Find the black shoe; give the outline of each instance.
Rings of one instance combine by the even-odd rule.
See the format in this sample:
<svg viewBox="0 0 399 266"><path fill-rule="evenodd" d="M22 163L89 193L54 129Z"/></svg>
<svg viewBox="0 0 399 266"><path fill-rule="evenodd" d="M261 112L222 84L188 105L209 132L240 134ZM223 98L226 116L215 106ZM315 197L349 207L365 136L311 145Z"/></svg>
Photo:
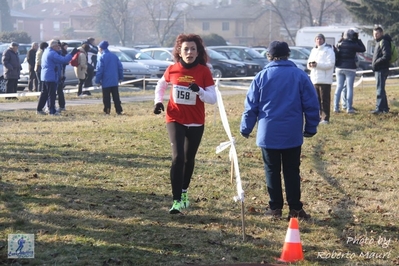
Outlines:
<svg viewBox="0 0 399 266"><path fill-rule="evenodd" d="M270 217L272 219L281 219L282 217L282 209L277 209L271 210L273 209L269 209L265 212L265 216Z"/></svg>
<svg viewBox="0 0 399 266"><path fill-rule="evenodd" d="M370 111L370 113L376 115L389 113L389 111L381 111L377 109L378 110L374 110Z"/></svg>
<svg viewBox="0 0 399 266"><path fill-rule="evenodd" d="M299 210L296 210L292 209L289 211L288 220L290 220L290 218L297 218L307 220L311 218L311 215L307 214L303 209Z"/></svg>

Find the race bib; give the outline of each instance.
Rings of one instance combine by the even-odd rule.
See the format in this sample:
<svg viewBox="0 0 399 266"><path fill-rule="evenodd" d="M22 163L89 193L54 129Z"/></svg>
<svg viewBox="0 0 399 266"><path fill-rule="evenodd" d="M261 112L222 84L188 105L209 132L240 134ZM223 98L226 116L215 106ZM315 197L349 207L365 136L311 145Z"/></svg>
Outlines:
<svg viewBox="0 0 399 266"><path fill-rule="evenodd" d="M173 96L174 102L178 104L191 105L195 105L196 103L197 94L193 92L185 86L175 85L173 85Z"/></svg>

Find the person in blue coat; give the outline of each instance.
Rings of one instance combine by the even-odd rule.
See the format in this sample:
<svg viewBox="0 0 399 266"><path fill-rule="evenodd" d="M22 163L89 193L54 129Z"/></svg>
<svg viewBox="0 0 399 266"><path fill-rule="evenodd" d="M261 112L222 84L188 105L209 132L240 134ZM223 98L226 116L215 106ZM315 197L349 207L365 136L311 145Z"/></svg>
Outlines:
<svg viewBox="0 0 399 266"><path fill-rule="evenodd" d="M274 41L269 46L267 55L270 62L263 70L256 75L249 88L246 97L240 127L240 132L243 137L248 138L254 127L258 124L256 143L261 149L264 165L267 187L270 199L266 215L275 218L282 218L283 200L281 181L281 166L284 178L286 197L289 207L289 213L288 218L295 217L306 219L311 217L302 209L300 182L300 163L301 147L303 143L303 137L313 137L317 132L317 127L320 120L318 99L313 85L307 74L298 68L292 61L288 60L290 50L286 42Z"/></svg>
<svg viewBox="0 0 399 266"><path fill-rule="evenodd" d="M71 60L74 54L77 53L77 48L73 49L70 53L64 56L59 53L60 48L60 44L58 40L50 40L50 45L44 50L41 61L41 80L43 85L37 108L37 114L47 114L42 110L47 102L49 113L51 115L60 115L56 110L55 104L57 87L59 82L62 64L68 64Z"/></svg>
<svg viewBox="0 0 399 266"><path fill-rule="evenodd" d="M119 116L123 114L119 93L119 83L123 81L123 68L122 64L117 56L109 51L108 48L109 44L108 41L103 41L99 43L99 47L100 55L97 61L96 70L96 74L95 83L102 86L103 101L104 107L104 111L106 115L110 115L111 105L111 93L116 112Z"/></svg>

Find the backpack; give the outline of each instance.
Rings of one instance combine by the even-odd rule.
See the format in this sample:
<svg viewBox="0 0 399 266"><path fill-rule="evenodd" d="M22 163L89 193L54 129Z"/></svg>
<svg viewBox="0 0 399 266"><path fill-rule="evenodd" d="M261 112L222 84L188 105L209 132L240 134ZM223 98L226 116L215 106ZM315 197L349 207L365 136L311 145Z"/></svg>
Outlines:
<svg viewBox="0 0 399 266"><path fill-rule="evenodd" d="M77 67L79 64L78 59L81 52L79 50L72 58L70 62L70 65L74 67Z"/></svg>
<svg viewBox="0 0 399 266"><path fill-rule="evenodd" d="M391 55L390 64L391 64L395 63L398 59L399 55L398 56L398 51L394 43L392 41L390 42L391 46ZM382 41L380 41L380 48L382 45Z"/></svg>

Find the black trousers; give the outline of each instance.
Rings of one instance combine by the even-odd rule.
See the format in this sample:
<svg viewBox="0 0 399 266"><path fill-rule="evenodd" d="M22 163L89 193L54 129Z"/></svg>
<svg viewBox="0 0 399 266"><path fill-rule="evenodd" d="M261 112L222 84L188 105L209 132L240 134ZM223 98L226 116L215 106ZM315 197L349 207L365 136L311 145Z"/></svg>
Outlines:
<svg viewBox="0 0 399 266"><path fill-rule="evenodd" d="M63 92L65 78L62 78L60 82L58 83L57 90L57 94L59 106L61 108L65 108L65 101L64 90Z"/></svg>
<svg viewBox="0 0 399 266"><path fill-rule="evenodd" d="M90 64L88 64L87 69L87 75L84 85L85 88L89 87L93 87L92 80L94 76L94 70L95 70L93 66Z"/></svg>
<svg viewBox="0 0 399 266"><path fill-rule="evenodd" d="M329 121L330 117L331 103L331 84L314 84L318 97L318 99L320 107L320 120L323 121Z"/></svg>
<svg viewBox="0 0 399 266"><path fill-rule="evenodd" d="M33 91L33 84L35 87L35 91L39 91L38 86L38 82L37 78L36 73L33 69L30 69L29 72L29 76L28 87L29 91Z"/></svg>
<svg viewBox="0 0 399 266"><path fill-rule="evenodd" d="M16 93L17 91L17 89L18 79L6 79L6 93Z"/></svg>
<svg viewBox="0 0 399 266"><path fill-rule="evenodd" d="M112 96L112 101L113 99L115 109L118 114L122 113L123 110L121 104L119 93L118 86L116 86L114 87L102 88L103 101L104 107L104 112L107 114L109 114L111 109L111 94Z"/></svg>
<svg viewBox="0 0 399 266"><path fill-rule="evenodd" d="M173 200L181 200L182 189L188 189L194 169L195 163L195 157L203 135L204 129L204 125L196 127L188 127L175 122L171 122L166 124L172 149L172 163L170 171L170 176L173 196Z"/></svg>

